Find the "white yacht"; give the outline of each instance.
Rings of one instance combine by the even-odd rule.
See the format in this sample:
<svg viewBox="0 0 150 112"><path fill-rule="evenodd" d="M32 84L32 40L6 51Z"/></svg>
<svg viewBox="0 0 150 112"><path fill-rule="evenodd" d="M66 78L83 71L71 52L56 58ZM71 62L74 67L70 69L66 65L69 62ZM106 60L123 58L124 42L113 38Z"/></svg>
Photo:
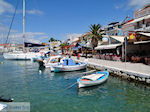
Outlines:
<svg viewBox="0 0 150 112"><path fill-rule="evenodd" d="M42 55L40 53L30 52L24 53L26 52L15 52L17 51L14 52L4 53L3 56L5 59L16 60L33 60L31 59L35 58Z"/></svg>
<svg viewBox="0 0 150 112"><path fill-rule="evenodd" d="M26 45L23 45L23 51L17 51L5 53L4 52L3 56L5 59L20 60L31 60L32 58L36 58L37 56L41 56L41 54L40 53L32 52L23 52L25 51L25 47L24 46ZM27 0L23 0L23 42L25 38L25 16L26 16L25 12L26 8L25 10L26 5L25 7L26 3L25 5L26 1Z"/></svg>

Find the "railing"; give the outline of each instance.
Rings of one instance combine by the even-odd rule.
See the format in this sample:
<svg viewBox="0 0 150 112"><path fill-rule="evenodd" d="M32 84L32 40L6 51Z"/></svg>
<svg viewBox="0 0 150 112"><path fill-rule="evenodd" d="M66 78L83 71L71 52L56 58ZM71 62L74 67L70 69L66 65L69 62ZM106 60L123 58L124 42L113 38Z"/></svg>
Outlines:
<svg viewBox="0 0 150 112"><path fill-rule="evenodd" d="M135 27L135 31L150 31L150 26L148 26L144 28L145 27L140 28L142 27Z"/></svg>

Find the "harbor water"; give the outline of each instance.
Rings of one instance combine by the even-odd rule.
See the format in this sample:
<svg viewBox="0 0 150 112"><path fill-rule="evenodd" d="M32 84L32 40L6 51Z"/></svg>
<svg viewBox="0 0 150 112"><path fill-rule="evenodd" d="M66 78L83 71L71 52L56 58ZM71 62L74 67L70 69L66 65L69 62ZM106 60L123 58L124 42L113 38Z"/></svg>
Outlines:
<svg viewBox="0 0 150 112"><path fill-rule="evenodd" d="M42 69L42 72L39 72L39 67L38 63L33 62L29 61L20 61L4 60L2 56L0 56L0 96L9 97L14 98L14 102L30 102L31 112L150 112L150 88L147 86L133 82L129 82L115 77L110 76L108 80L104 84L97 86L82 89L78 89L77 86L78 85L70 86L75 83L77 78L82 76L78 74L85 71L85 70L73 72L55 73L51 73L49 69Z"/></svg>

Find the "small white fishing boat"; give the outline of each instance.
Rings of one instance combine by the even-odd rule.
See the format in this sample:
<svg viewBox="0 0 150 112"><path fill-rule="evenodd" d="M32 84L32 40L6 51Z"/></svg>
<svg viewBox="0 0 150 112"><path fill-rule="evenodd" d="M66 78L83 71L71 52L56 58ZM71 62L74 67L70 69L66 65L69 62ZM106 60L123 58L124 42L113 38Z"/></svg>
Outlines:
<svg viewBox="0 0 150 112"><path fill-rule="evenodd" d="M78 88L86 87L91 86L92 86L96 85L101 84L107 80L109 75L109 72L105 71L99 71L95 73L90 75L84 76L78 79L77 78Z"/></svg>
<svg viewBox="0 0 150 112"><path fill-rule="evenodd" d="M58 56L51 56L48 58L47 58L43 61L46 68L50 68L52 72L53 71L54 71L53 65L54 66L59 65L57 64L64 62L62 61L63 57L60 55L56 55Z"/></svg>
<svg viewBox="0 0 150 112"><path fill-rule="evenodd" d="M57 66L53 66L54 70L54 72L60 72L73 71L84 69L86 68L87 64L85 63L78 63L73 60L70 58L66 59L68 58L64 59L63 60L62 59L63 63L59 63Z"/></svg>
<svg viewBox="0 0 150 112"><path fill-rule="evenodd" d="M8 106L5 104L0 103L0 111L2 111Z"/></svg>

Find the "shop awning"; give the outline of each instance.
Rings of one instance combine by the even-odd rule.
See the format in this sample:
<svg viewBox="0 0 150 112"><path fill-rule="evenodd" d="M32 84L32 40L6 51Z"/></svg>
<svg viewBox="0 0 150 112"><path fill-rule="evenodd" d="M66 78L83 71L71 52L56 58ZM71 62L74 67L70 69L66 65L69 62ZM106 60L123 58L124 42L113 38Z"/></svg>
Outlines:
<svg viewBox="0 0 150 112"><path fill-rule="evenodd" d="M117 47L123 45L121 44L112 44L108 45L101 45L95 48L95 50L99 50L112 49L116 49Z"/></svg>
<svg viewBox="0 0 150 112"><path fill-rule="evenodd" d="M139 33L146 36L149 36L150 38L150 33Z"/></svg>
<svg viewBox="0 0 150 112"><path fill-rule="evenodd" d="M124 38L127 36L122 36L114 35L116 36L112 35L102 35L103 38L112 38L122 43L124 42ZM129 38L128 36L127 38Z"/></svg>
<svg viewBox="0 0 150 112"><path fill-rule="evenodd" d="M112 38L122 43L124 42L124 40L125 36L109 36ZM127 36L127 38L128 38L128 37Z"/></svg>

